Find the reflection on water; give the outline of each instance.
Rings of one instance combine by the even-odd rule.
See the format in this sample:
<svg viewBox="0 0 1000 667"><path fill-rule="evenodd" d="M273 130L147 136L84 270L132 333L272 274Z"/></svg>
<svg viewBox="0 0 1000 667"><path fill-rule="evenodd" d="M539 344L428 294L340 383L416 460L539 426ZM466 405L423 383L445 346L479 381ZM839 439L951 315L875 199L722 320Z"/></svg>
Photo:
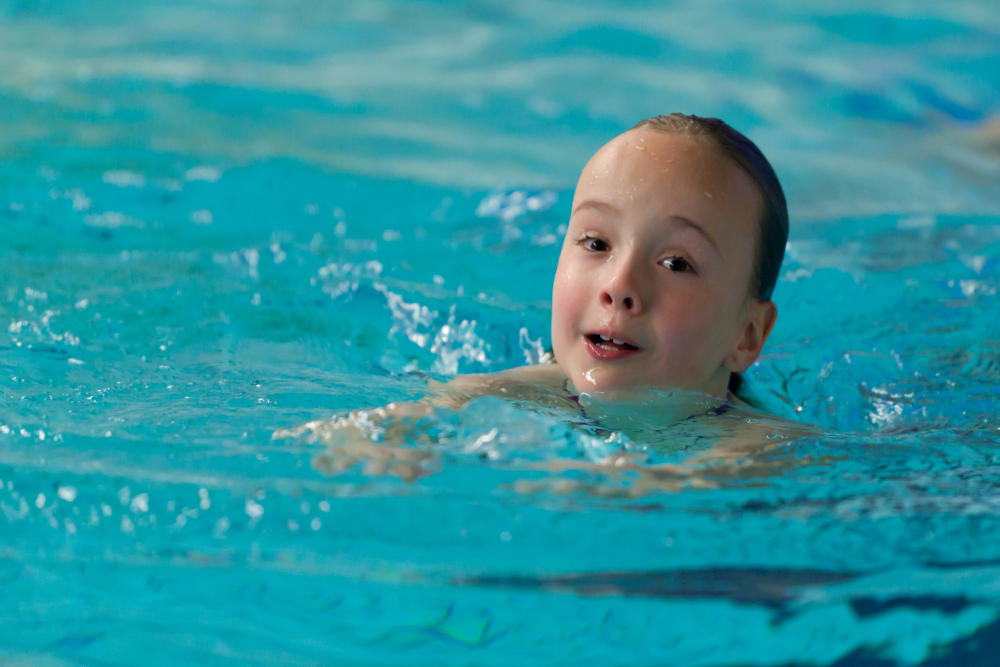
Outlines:
<svg viewBox="0 0 1000 667"><path fill-rule="evenodd" d="M835 11L784 1L761 7L704 4L570 6L562 0L503 5L374 1L345 6L242 1L160 5L0 3L0 513L7 528L0 540L0 653L35 662L179 661L342 662L542 662L735 664L813 660L974 661L995 653L998 611L997 547L1000 342L996 330L1000 235L995 183L1000 164L988 120L1000 110L996 10L990 2L910 3L906 14L848 3ZM551 278L578 168L595 148L642 116L674 109L719 114L758 140L784 180L791 204L792 237L776 296L781 317L763 356L747 376L748 396L760 411L676 401L617 410L563 396L544 404L484 397L419 416L361 423L383 405L417 400L455 373L490 373L546 358Z"/></svg>

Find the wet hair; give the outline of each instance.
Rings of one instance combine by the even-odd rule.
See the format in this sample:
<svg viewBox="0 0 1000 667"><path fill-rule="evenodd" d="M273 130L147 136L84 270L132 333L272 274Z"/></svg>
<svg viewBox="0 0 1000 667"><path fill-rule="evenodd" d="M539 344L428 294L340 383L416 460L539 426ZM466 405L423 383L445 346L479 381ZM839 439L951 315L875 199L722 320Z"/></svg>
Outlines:
<svg viewBox="0 0 1000 667"><path fill-rule="evenodd" d="M751 289L754 296L763 301L770 300L782 263L788 235L789 223L786 199L777 176L769 162L757 146L745 136L720 119L677 113L649 117L635 125L633 129L642 128L708 138L728 157L741 167L753 180L761 193L764 205L759 218ZM735 393L742 384L742 376L732 372L729 383L729 391Z"/></svg>

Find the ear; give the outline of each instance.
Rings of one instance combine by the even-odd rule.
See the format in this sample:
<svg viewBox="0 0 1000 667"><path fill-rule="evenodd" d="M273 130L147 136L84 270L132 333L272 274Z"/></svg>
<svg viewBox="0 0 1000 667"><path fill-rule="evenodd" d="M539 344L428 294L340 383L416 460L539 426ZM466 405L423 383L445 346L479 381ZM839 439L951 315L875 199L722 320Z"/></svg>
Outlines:
<svg viewBox="0 0 1000 667"><path fill-rule="evenodd" d="M773 327L777 317L777 307L772 301L763 301L753 298L748 308L747 319L742 330L735 342L732 350L726 360L726 367L732 372L743 372L757 359Z"/></svg>

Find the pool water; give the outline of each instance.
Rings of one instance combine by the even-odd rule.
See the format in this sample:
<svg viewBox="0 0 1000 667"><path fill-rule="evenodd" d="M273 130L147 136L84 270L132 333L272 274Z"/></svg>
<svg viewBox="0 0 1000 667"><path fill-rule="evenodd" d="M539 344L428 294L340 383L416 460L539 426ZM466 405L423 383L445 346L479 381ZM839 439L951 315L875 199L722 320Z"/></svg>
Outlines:
<svg viewBox="0 0 1000 667"><path fill-rule="evenodd" d="M147 5L0 2L0 601L0 657L14 664L248 663L445 664L991 664L1000 649L1000 423L995 400L1000 387L1000 144L989 120L1000 112L1000 11L988 0L877 6L859 3L572 3L561 0L497 4L375 0L353 5L241 0ZM767 450L721 462L680 447L666 448L572 423L548 411L488 398L434 416L427 431L437 444L404 443L425 458L413 482L358 464L338 473L321 464L329 446L313 437L271 437L303 423L424 395L427 380L537 363L549 345L550 285L577 172L595 148L642 117L673 109L721 116L754 138L773 162L789 195L792 235L775 296L781 316L764 354L748 374L748 390L770 414L815 426L808 436L778 436ZM646 462L684 464L692 475L642 487L643 470L601 470L587 464L623 450ZM745 416L718 416L727 429Z"/></svg>

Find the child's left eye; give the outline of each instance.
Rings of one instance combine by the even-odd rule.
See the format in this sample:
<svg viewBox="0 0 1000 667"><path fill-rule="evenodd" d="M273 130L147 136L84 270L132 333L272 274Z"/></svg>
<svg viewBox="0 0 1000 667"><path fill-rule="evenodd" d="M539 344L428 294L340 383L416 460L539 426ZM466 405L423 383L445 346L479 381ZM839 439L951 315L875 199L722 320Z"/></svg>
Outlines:
<svg viewBox="0 0 1000 667"><path fill-rule="evenodd" d="M661 264L673 272L693 272L693 268L689 262L682 257L676 256L672 256L661 261Z"/></svg>

